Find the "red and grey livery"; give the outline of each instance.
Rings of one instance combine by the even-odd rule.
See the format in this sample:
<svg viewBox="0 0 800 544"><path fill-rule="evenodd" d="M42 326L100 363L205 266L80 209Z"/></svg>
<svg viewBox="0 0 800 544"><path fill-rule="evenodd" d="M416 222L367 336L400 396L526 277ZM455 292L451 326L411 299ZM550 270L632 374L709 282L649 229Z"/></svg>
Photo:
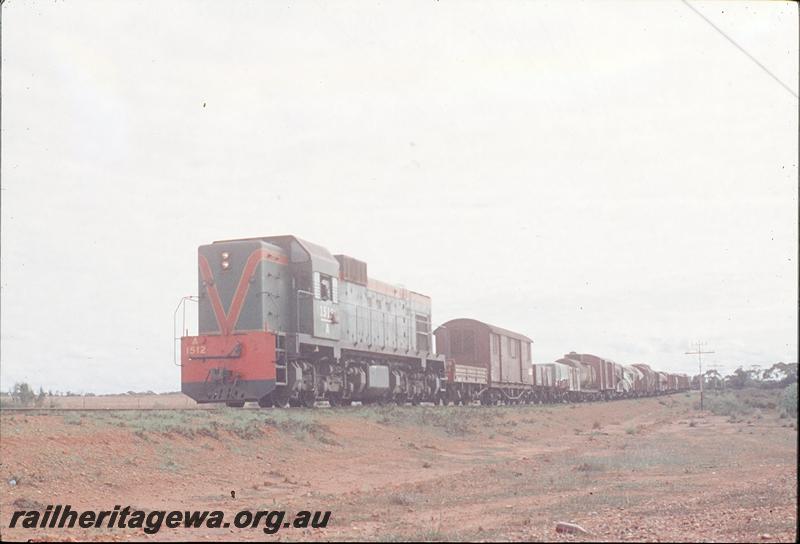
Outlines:
<svg viewBox="0 0 800 544"><path fill-rule="evenodd" d="M327 400L332 404L348 404L355 399L364 403L390 401L440 401L444 383L444 360L432 353L430 298L398 286L393 286L367 277L367 264L343 255L333 256L324 248L293 236L274 236L214 242L198 249L199 287L199 335L181 338L182 391L200 403L221 402L240 407L247 401L256 401L262 406L313 405L316 400Z"/></svg>

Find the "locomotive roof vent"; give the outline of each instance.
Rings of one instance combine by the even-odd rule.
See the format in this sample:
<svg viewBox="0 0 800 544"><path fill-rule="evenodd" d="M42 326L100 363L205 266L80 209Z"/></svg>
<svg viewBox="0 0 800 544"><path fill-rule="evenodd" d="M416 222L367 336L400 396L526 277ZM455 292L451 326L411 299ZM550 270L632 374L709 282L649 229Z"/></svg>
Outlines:
<svg viewBox="0 0 800 544"><path fill-rule="evenodd" d="M367 269L367 263L348 256L339 254L334 256L339 263L340 267L340 279L362 285L366 286L368 282Z"/></svg>

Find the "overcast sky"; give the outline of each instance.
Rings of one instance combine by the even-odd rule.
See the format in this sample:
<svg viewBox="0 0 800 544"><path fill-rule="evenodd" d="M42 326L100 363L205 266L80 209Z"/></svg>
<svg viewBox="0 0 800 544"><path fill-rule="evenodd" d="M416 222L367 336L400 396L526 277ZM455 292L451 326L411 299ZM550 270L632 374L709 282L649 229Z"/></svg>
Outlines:
<svg viewBox="0 0 800 544"><path fill-rule="evenodd" d="M182 295L197 294L196 246L219 239L291 233L367 262L370 276L428 294L433 298L434 325L455 317L473 317L532 336L534 361L549 362L572 350L595 353L623 363L648 362L658 369L692 372L697 359L684 355L695 339L705 339L722 369L797 361L798 100L680 1L646 2L210 2L67 2L7 0L2 12L2 390L22 380L51 389L81 391L178 390L181 375L173 363L173 309ZM797 5L777 2L693 2L694 6L797 93Z"/></svg>

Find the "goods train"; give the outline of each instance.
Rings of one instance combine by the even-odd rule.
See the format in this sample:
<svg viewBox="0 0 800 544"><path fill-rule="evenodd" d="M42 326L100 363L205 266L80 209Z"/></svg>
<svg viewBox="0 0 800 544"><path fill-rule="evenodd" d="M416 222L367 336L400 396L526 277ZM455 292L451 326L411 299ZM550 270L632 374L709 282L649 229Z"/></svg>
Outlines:
<svg viewBox="0 0 800 544"><path fill-rule="evenodd" d="M571 352L553 363L533 363L530 337L472 319L453 319L431 331L431 297L369 277L366 263L345 255L332 255L327 249L291 235L218 241L198 248L198 297L184 297L198 301L198 335L180 337L182 391L199 403L222 403L239 408L246 402L257 402L261 407L312 406L321 399L333 405L408 402L507 404L611 399L661 394L690 389L687 376L654 371L646 364L623 365L594 355Z"/></svg>

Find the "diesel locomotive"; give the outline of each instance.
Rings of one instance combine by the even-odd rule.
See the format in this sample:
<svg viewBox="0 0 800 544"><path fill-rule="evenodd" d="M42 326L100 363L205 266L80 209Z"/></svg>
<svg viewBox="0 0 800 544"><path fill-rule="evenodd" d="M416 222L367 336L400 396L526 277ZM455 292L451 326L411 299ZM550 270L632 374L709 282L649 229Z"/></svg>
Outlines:
<svg viewBox="0 0 800 544"><path fill-rule="evenodd" d="M452 319L432 331L431 297L369 277L366 263L346 255L332 255L327 249L292 235L218 241L198 248L198 335L180 337L182 392L200 403L221 403L240 408L247 402L257 402L261 407L310 406L323 399L333 406L361 403L410 402L503 404L596 400L660 394L689 389L687 376L653 371L646 363L624 366L594 355L571 352L554 363L533 363L531 339L526 336L472 319Z"/></svg>
<svg viewBox="0 0 800 544"><path fill-rule="evenodd" d="M199 289L198 298L198 335L181 337L181 369L182 391L199 403L223 402L232 407L254 400L261 406L312 406L318 400L326 400L333 406L353 402L439 402L445 390L444 358L433 353L431 330L431 299L425 295L369 277L366 263L345 255L331 255L327 249L291 235L218 241L198 248Z"/></svg>

